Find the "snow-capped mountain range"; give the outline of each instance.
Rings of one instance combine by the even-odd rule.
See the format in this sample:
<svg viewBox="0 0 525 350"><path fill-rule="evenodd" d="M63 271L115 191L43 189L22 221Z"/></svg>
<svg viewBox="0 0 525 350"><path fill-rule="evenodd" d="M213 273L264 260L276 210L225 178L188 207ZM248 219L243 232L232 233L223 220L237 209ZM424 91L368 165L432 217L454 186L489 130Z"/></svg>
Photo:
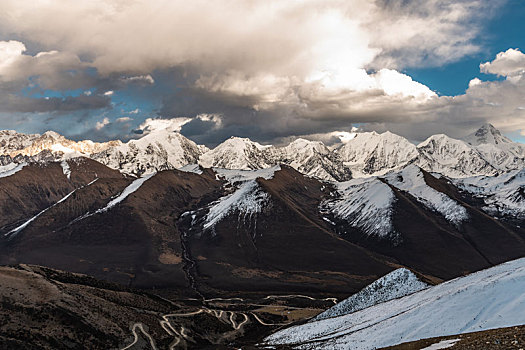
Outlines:
<svg viewBox="0 0 525 350"><path fill-rule="evenodd" d="M453 139L445 135L434 135L416 146L403 137L391 133L361 132L347 142L330 148L319 141L311 141L299 138L284 146L262 145L247 138L231 137L211 150L192 141L170 128L153 129L141 138L124 143L120 141L97 143L88 140L76 142L50 131L43 134L23 134L12 131L0 131L0 176L8 176L30 162L63 161L81 156L90 158L122 173L139 177L170 169L198 172L199 167L214 169L242 193L261 200L267 197L258 192L254 176L249 184L243 179L248 174L257 174L262 170L272 174L280 164L287 165L310 177L331 182L334 190L331 197L321 202L319 210L324 220L335 225L334 221L343 222L371 237L397 242L399 238L393 220L397 200L396 191L407 194L421 205L459 229L469 218L465 205L428 184L428 172L451 181L459 189L484 202L482 210L492 216L514 220L525 218L525 177L523 173L525 165L525 145L513 142L504 136L490 124L486 124L463 140ZM261 210L261 205L249 202L246 212Z"/></svg>
<svg viewBox="0 0 525 350"><path fill-rule="evenodd" d="M377 176L414 164L429 172L438 173L451 178L461 178L484 175L497 175L508 171L522 169L525 165L525 145L514 142L504 136L490 124L485 124L479 130L460 141L441 134L434 135L417 145L398 135L391 133L361 132L345 143L329 148L320 141L312 141L299 138L284 146L263 145L246 138L232 137L211 150L188 139L176 131L169 129L154 130L141 138L124 143L119 140L99 143L87 140L74 142L52 131L41 134L24 134L8 130L0 131L0 156L3 166L11 161L60 160L81 156L89 157L124 173L137 176L162 170L179 168L189 164L199 163L203 167L250 170L266 168L280 164L286 164L309 176L332 181L344 181L353 178Z"/></svg>

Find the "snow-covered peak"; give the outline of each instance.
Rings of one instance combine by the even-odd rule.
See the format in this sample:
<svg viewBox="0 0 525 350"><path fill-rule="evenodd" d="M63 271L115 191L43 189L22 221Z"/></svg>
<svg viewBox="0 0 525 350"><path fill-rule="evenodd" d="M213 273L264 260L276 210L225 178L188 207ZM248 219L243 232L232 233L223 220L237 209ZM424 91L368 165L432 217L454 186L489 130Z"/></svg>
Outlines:
<svg viewBox="0 0 525 350"><path fill-rule="evenodd" d="M44 132L42 136L42 137L49 138L58 139L62 138L62 136L56 132L54 131L49 130L45 132Z"/></svg>
<svg viewBox="0 0 525 350"><path fill-rule="evenodd" d="M492 175L497 173L497 169L487 161L477 149L463 141L455 139L443 134L438 134L430 137L418 145L417 149L419 156L416 163L422 168L430 172L440 173L449 177L466 177L476 175Z"/></svg>
<svg viewBox="0 0 525 350"><path fill-rule="evenodd" d="M275 163L282 163L290 166L302 173L320 179L332 181L342 181L351 178L350 172L344 165L339 156L332 151L320 141L313 141L300 138L283 147L272 147L268 152Z"/></svg>
<svg viewBox="0 0 525 350"><path fill-rule="evenodd" d="M189 164L194 164L198 162L199 157L202 153L202 148L179 133L171 131L168 127L151 132L139 139L130 141L107 149L102 152L92 155L92 158L112 168L117 169L125 173L131 174L139 176L163 170L179 168Z"/></svg>
<svg viewBox="0 0 525 350"><path fill-rule="evenodd" d="M12 157L20 155L23 156L34 157L45 151L53 153L56 159L64 159L81 156L89 156L94 153L99 152L111 147L122 144L120 141L112 141L101 143L96 143L90 140L76 141L72 141L53 131L47 131L41 135L31 135L27 140L23 147L12 149L10 152L6 153Z"/></svg>
<svg viewBox="0 0 525 350"><path fill-rule="evenodd" d="M387 131L381 134L374 132L368 132L358 133L354 138L339 147L336 151L346 166L351 168L353 176L357 177L383 174L389 171L403 166L411 162L417 157L418 153L415 145L410 142L405 138Z"/></svg>
<svg viewBox="0 0 525 350"><path fill-rule="evenodd" d="M31 145L34 140L41 136L38 134L29 134L19 133L13 130L0 130L0 154L7 155L14 151L23 149Z"/></svg>
<svg viewBox="0 0 525 350"><path fill-rule="evenodd" d="M485 123L477 130L473 133L464 138L465 141L473 146L477 146L483 144L491 144L496 145L508 143L512 143L512 141L506 137L502 135L500 131L496 129L493 125L489 123Z"/></svg>
<svg viewBox="0 0 525 350"><path fill-rule="evenodd" d="M525 167L525 145L511 141L510 139L502 135L499 130L495 129L491 124L484 124L482 127L472 134L463 139L471 145L493 166L497 169L505 171L515 169L519 169Z"/></svg>
<svg viewBox="0 0 525 350"><path fill-rule="evenodd" d="M265 146L258 143L249 139L250 138L245 138L233 136L230 137L230 138L226 140L217 147L226 148L237 150L241 150L253 148L257 148L259 150L263 150L272 146Z"/></svg>
<svg viewBox="0 0 525 350"><path fill-rule="evenodd" d="M200 157L199 162L203 167L216 167L230 169L246 169L244 170L266 168L272 166L272 162L267 160L267 156L264 151L270 146L264 146L247 138L231 137L213 149L207 152Z"/></svg>
<svg viewBox="0 0 525 350"><path fill-rule="evenodd" d="M302 138L298 138L293 141L286 146L282 147L284 149L292 151L299 151L303 152L306 150L314 150L323 153L329 153L329 149L320 141L315 141L307 140Z"/></svg>
<svg viewBox="0 0 525 350"><path fill-rule="evenodd" d="M399 268L380 278L357 293L335 305L312 319L312 321L317 321L325 319L353 313L375 305L414 293L429 287L427 284L419 280L415 274L406 268Z"/></svg>

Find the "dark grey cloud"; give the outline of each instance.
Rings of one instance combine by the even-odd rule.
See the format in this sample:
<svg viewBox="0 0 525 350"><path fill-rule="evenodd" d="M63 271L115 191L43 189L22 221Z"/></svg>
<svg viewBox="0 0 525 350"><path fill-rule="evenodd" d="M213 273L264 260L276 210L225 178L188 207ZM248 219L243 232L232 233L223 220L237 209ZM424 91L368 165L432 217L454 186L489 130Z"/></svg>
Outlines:
<svg viewBox="0 0 525 350"><path fill-rule="evenodd" d="M14 95L4 95L0 97L0 112L27 113L36 113L53 112L58 115L76 111L81 111L105 108L109 108L111 106L110 99L104 96L95 95L89 96L83 95L75 97L68 97L60 98L56 97L44 98L36 98Z"/></svg>

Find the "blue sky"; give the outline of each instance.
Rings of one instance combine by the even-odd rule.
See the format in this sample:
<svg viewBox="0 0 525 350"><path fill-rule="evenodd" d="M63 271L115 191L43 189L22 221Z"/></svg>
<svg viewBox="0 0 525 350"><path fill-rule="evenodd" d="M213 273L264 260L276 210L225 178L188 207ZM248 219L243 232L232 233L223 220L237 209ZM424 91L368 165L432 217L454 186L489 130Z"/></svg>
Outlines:
<svg viewBox="0 0 525 350"><path fill-rule="evenodd" d="M430 1L351 0L346 3L331 0L302 2L258 1L233 1L227 10L216 2L207 1L197 4L174 0L167 4L159 0L127 2L100 0L71 2L66 0L54 0L37 4L28 0L0 2L0 129L15 129L22 132L42 132L52 129L74 139L88 138L99 141L117 138L125 140L140 135L141 124L152 118L189 118L180 131L198 142L213 145L231 136L249 137L263 143L277 143L290 137L299 136L331 142L336 131L349 131L355 124L366 130L390 130L413 140L422 140L434 133L446 133L453 137L463 137L485 122L491 122L514 140L525 141L525 69L525 4L518 0L488 2L484 0ZM487 63L484 72L480 72L480 63Z"/></svg>
<svg viewBox="0 0 525 350"><path fill-rule="evenodd" d="M416 80L423 83L441 95L447 95L452 96L465 93L469 82L473 78L478 77L483 80L495 80L503 78L490 74L486 74L480 73L479 66L480 63L490 61L500 52L505 51L509 48L520 48L525 51L525 3L520 0L510 0L497 11L493 17L488 19L482 30L478 39L483 46L480 51L457 62L435 67L413 68L404 70L404 72L411 76Z"/></svg>

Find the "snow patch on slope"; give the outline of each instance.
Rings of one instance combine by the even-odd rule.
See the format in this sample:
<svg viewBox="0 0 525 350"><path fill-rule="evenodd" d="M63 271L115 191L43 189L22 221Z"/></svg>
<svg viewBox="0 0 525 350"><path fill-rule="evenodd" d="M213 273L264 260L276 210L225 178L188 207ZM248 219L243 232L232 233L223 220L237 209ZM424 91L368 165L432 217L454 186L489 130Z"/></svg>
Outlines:
<svg viewBox="0 0 525 350"><path fill-rule="evenodd" d="M22 170L23 167L27 165L26 163L17 164L15 163L9 163L9 164L2 166L0 166L0 178L7 177L13 175L19 171Z"/></svg>
<svg viewBox="0 0 525 350"><path fill-rule="evenodd" d="M265 339L270 344L289 344L302 349L343 349L368 350L380 348L419 339L466 333L491 329L521 325L525 323L525 257L435 286L407 296L376 305L354 313L292 327L278 332Z"/></svg>
<svg viewBox="0 0 525 350"><path fill-rule="evenodd" d="M347 221L353 227L357 228L371 236L376 236L382 238L389 236L393 233L393 225L392 221L393 211L393 205L395 198L393 191L384 183L376 178L361 178L335 184L340 197L335 199L331 199L321 203L321 212L332 214L335 218Z"/></svg>
<svg viewBox="0 0 525 350"><path fill-rule="evenodd" d="M444 340L437 343L431 345L420 350L438 350L450 348L462 339L457 338L459 339L456 339Z"/></svg>
<svg viewBox="0 0 525 350"><path fill-rule="evenodd" d="M201 175L203 172L200 167L199 164L189 164L182 167L176 169L183 172L188 172L197 174Z"/></svg>
<svg viewBox="0 0 525 350"><path fill-rule="evenodd" d="M9 238L7 239L11 239L24 229L32 222L50 209L63 202L78 190L91 185L93 183L99 179L97 178L89 183L88 184L75 189L55 203L41 211L37 214L17 227L13 229L4 235L5 236Z"/></svg>
<svg viewBox="0 0 525 350"><path fill-rule="evenodd" d="M410 270L403 268L399 268L372 283L359 292L344 300L327 310L312 319L312 321L316 321L348 314L391 300L405 296L419 291L429 287L426 283L420 281Z"/></svg>
<svg viewBox="0 0 525 350"><path fill-rule="evenodd" d="M210 209L205 218L205 221L203 225L204 230L211 229L224 218L233 213L237 212L245 218L261 212L269 200L269 195L261 189L255 180L249 180L241 185L235 192L218 200Z"/></svg>
<svg viewBox="0 0 525 350"><path fill-rule="evenodd" d="M256 170L238 170L218 168L212 168L220 177L222 177L231 184L240 183L261 178L268 180L273 178L276 171L281 171L281 166L277 165L269 168L260 169Z"/></svg>
<svg viewBox="0 0 525 350"><path fill-rule="evenodd" d="M71 176L71 170L69 166L69 165L66 160L63 160L60 164L62 168L64 176L65 174L68 180L69 180Z"/></svg>
<svg viewBox="0 0 525 350"><path fill-rule="evenodd" d="M387 175L384 179L391 185L412 195L420 202L430 209L442 214L449 222L458 225L469 218L466 209L445 194L435 190L426 184L421 169L415 165L411 165L398 172Z"/></svg>
<svg viewBox="0 0 525 350"><path fill-rule="evenodd" d="M127 198L131 194L136 191L141 187L143 183L155 175L155 173L151 173L135 180L123 190L121 194L109 202L104 208L97 210L96 214L98 213L104 212L109 210Z"/></svg>

